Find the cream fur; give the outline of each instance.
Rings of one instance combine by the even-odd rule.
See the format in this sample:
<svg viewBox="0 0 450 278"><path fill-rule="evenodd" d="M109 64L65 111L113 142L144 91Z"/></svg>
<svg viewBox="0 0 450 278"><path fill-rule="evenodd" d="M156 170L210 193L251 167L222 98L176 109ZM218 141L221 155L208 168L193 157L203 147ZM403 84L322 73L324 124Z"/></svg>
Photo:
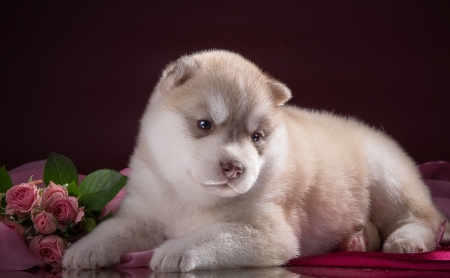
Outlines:
<svg viewBox="0 0 450 278"><path fill-rule="evenodd" d="M261 72L255 65L236 54L225 51L206 51L183 57L166 68L150 99L142 120L136 147L130 163L132 169L125 199L117 215L99 226L92 233L75 244L65 254L63 264L66 268L85 269L104 267L117 263L121 254L155 248L155 254L149 265L155 271L181 271L279 265L296 256L318 254L347 248L352 250L355 242L361 250L377 250L381 239L385 252L416 252L434 250L439 226L445 219L436 209L413 163L394 141L380 132L350 118L283 105L292 96L286 86ZM224 162L239 164L243 170L238 178L228 178L222 168ZM210 131L198 127L199 120L208 120L212 123ZM261 140L256 143L251 140L256 132ZM370 244L360 247L365 241L364 235L369 237Z"/></svg>

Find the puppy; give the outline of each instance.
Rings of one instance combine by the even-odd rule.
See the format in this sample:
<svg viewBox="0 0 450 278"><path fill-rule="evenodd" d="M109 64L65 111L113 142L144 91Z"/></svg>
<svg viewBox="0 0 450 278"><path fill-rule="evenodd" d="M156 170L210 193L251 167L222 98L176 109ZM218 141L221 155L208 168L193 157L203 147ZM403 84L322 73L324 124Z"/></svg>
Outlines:
<svg viewBox="0 0 450 278"><path fill-rule="evenodd" d="M434 250L443 216L436 208L414 164L395 142L381 132L366 126L355 119L338 117L329 113L306 110L284 104L291 98L290 90L283 84L264 73L256 66L237 54L225 51L206 51L182 57L165 69L149 101L142 120L135 150L130 162L131 172L126 196L117 214L97 227L93 232L73 245L65 254L63 264L65 268L86 269L108 267L118 262L121 255L134 251L141 251L156 248L149 265L154 271L183 272L201 269L278 266L297 256L320 254L337 250L374 250L381 247L384 252L422 252ZM449 242L450 236L448 228L443 240Z"/></svg>

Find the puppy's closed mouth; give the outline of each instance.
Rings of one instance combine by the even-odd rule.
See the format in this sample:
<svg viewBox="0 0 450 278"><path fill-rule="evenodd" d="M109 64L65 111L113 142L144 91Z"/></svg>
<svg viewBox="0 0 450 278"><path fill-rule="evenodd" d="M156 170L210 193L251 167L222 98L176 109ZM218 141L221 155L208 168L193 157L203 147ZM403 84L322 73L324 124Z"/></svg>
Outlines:
<svg viewBox="0 0 450 278"><path fill-rule="evenodd" d="M238 186L231 184L233 183L225 182L206 182L201 184L203 185L209 189L211 189L221 191L229 191L231 190L237 193L237 194L241 194L245 192Z"/></svg>
<svg viewBox="0 0 450 278"><path fill-rule="evenodd" d="M209 187L210 187L225 188L223 189L228 188L233 188L226 182L206 182L202 184Z"/></svg>

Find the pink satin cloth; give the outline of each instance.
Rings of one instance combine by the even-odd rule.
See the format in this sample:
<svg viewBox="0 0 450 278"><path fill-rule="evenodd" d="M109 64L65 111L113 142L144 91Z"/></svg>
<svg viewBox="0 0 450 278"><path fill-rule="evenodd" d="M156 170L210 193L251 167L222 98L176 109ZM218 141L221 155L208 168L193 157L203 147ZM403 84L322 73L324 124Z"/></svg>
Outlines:
<svg viewBox="0 0 450 278"><path fill-rule="evenodd" d="M338 252L320 255L295 258L288 262L286 266L344 267L382 269L436 270L445 271L450 271L450 247L438 247L435 251L415 254L390 254L379 252ZM36 266L43 266L42 260L30 251L19 236L11 229L0 223L0 271L24 270ZM426 183L429 187L433 198L438 207L450 218L450 162L436 161L420 165L419 169ZM38 161L29 163L9 171L14 185L26 182L32 174L35 179L42 179L42 173L45 161ZM154 251L150 250L142 252L134 252L123 255L118 263L111 268L124 269L142 267L147 267ZM102 214L106 215L110 212L115 212L126 193L123 189L104 209ZM128 174L129 169L123 169L122 174ZM85 177L80 175L79 180Z"/></svg>

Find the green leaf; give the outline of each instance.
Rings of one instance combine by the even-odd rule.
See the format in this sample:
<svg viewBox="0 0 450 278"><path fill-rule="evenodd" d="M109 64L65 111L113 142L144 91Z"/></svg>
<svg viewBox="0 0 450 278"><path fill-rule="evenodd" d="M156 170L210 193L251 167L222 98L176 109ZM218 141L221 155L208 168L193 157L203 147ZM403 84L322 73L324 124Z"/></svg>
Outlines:
<svg viewBox="0 0 450 278"><path fill-rule="evenodd" d="M91 218L95 219L99 218L95 215L98 214L99 216L99 211L90 211L86 210L84 211L84 215L83 217L87 218ZM95 213L97 214L94 214Z"/></svg>
<svg viewBox="0 0 450 278"><path fill-rule="evenodd" d="M77 171L74 165L71 160L64 156L56 153L51 153L44 167L43 179L46 185L48 185L50 181L54 182L54 183L62 185L67 183L68 184L73 183L78 184L78 176Z"/></svg>
<svg viewBox="0 0 450 278"><path fill-rule="evenodd" d="M106 169L102 169L94 172L90 174L84 179L80 185L79 190L80 190L79 201L84 205L86 210L101 210L108 202L112 200L123 187L126 183L128 178L125 176L115 171Z"/></svg>
<svg viewBox="0 0 450 278"><path fill-rule="evenodd" d="M96 221L92 218L83 217L81 223L82 229L86 232L90 232L94 229L96 225Z"/></svg>
<svg viewBox="0 0 450 278"><path fill-rule="evenodd" d="M10 189L13 185L11 178L4 165L3 167L0 167L0 193L6 193L6 191Z"/></svg>
<svg viewBox="0 0 450 278"><path fill-rule="evenodd" d="M80 193L79 190L78 186L73 182L72 182L70 183L69 183L67 187L68 193L71 197L72 196L78 197Z"/></svg>
<svg viewBox="0 0 450 278"><path fill-rule="evenodd" d="M7 204L6 203L6 193L0 193L0 208L5 208Z"/></svg>
<svg viewBox="0 0 450 278"><path fill-rule="evenodd" d="M27 182L29 182L27 183L33 182L33 175L31 175Z"/></svg>

